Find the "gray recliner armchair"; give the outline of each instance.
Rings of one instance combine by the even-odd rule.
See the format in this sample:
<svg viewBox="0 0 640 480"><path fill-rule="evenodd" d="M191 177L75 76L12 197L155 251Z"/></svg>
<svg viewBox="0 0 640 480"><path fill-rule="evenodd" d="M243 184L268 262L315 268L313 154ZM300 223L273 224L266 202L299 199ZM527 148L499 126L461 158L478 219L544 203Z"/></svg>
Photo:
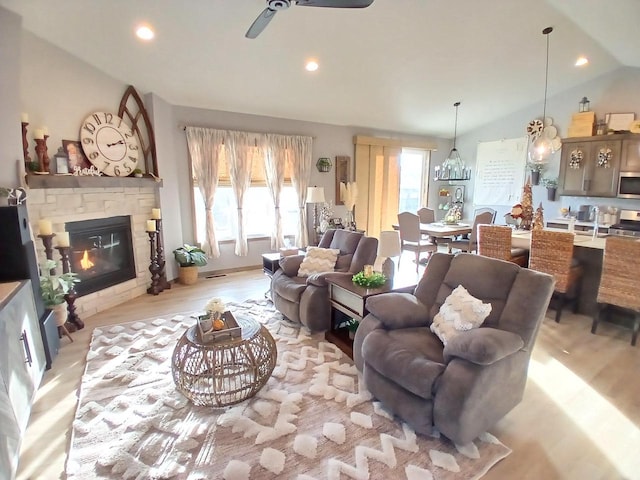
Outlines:
<svg viewBox="0 0 640 480"><path fill-rule="evenodd" d="M378 242L376 238L363 236L364 233L338 229L330 229L324 233L319 243L318 247L336 249L340 250L335 266L335 271L316 274L306 277L297 277L298 271L304 257L300 255L283 257L280 261L280 269L275 272L271 281L271 291L272 299L277 310L290 320L304 325L312 331L325 331L331 329L331 313L329 300L327 279L333 276L350 276L362 270L365 264L373 264L376 258Z"/></svg>
<svg viewBox="0 0 640 480"><path fill-rule="evenodd" d="M413 294L399 293L380 294L369 298L366 305L369 313L360 324L355 336L353 352L356 366L362 372L368 389L381 403L420 433L430 434L433 427L458 444L466 444L491 427L521 401L525 387L530 356L539 327L543 319L554 288L554 277L520 267L512 263L466 253L455 255L436 253L431 258L428 267ZM492 311L479 328L461 332L444 345L429 327L444 301L458 285L464 286L471 295L492 306Z"/></svg>

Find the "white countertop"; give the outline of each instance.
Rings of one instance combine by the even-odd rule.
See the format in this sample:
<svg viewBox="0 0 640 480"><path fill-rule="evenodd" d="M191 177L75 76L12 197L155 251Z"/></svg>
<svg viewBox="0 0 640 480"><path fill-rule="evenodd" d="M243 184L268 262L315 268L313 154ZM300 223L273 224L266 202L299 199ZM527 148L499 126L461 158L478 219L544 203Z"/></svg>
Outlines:
<svg viewBox="0 0 640 480"><path fill-rule="evenodd" d="M605 236L599 236L595 239L592 239L592 235L583 235L575 233L574 236L574 246L579 247L591 248L600 250L604 250L605 244ZM512 233L512 245L513 247L530 249L531 232L524 230L514 230ZM545 228L545 230L552 231L567 232L565 229Z"/></svg>
<svg viewBox="0 0 640 480"><path fill-rule="evenodd" d="M569 225L569 218L556 218L554 219L547 220L547 223L551 223L564 224ZM585 221L576 221L575 224L576 226L589 227L593 227L595 222ZM604 223L602 224L598 224L598 227L603 228L610 228L611 224Z"/></svg>

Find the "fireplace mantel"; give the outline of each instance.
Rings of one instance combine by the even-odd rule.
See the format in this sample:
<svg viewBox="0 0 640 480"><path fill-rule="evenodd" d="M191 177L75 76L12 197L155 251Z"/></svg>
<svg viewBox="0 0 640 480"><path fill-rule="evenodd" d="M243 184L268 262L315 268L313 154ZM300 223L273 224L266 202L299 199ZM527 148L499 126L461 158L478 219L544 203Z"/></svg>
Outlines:
<svg viewBox="0 0 640 480"><path fill-rule="evenodd" d="M153 187L158 188L163 186L162 179L150 176L146 176L141 178L131 177L86 176L62 175L56 175L52 174L44 175L30 174L27 175L27 182L30 188L35 189L58 188L98 188L127 187Z"/></svg>

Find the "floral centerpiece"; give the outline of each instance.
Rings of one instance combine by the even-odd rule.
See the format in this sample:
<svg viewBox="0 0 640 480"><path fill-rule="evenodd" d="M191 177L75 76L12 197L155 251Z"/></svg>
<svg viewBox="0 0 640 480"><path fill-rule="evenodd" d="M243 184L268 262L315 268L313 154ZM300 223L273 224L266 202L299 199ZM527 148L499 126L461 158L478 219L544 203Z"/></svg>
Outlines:
<svg viewBox="0 0 640 480"><path fill-rule="evenodd" d="M225 305L221 298L215 297L208 301L205 307L206 315L199 317L199 325L203 334L213 331L217 331L225 328L225 323L223 319L223 315L226 309Z"/></svg>

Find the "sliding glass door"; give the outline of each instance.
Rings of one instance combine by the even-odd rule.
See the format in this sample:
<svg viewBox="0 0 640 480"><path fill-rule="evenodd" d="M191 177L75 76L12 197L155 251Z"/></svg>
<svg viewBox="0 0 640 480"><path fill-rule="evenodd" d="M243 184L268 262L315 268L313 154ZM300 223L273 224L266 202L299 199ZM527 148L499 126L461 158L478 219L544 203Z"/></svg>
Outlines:
<svg viewBox="0 0 640 480"><path fill-rule="evenodd" d="M421 207L427 205L429 182L428 176L430 156L429 151L415 149L403 148L400 160L399 212L407 211L415 213Z"/></svg>

